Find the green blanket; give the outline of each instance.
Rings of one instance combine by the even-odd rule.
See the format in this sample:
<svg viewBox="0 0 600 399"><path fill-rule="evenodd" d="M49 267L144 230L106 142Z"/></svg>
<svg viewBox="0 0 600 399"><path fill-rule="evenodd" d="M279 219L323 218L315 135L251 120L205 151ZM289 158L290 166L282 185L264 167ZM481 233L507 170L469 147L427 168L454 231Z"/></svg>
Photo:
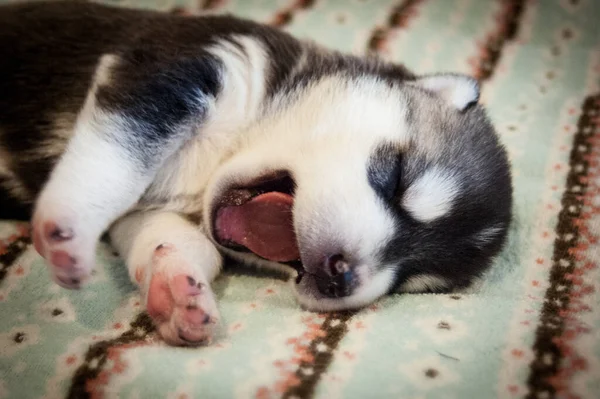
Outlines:
<svg viewBox="0 0 600 399"><path fill-rule="evenodd" d="M346 1L240 0L219 1L175 0L125 0L112 3L184 13L229 12L281 27L299 37L311 38L326 46L360 54L370 53L405 64L415 72L457 71L471 74L482 81L483 99L511 156L515 187L515 218L508 245L484 280L468 292L439 295L400 295L388 297L357 313L317 314L302 311L293 299L288 282L269 276L257 276L233 267L216 280L215 287L224 324L219 339L208 348L171 348L158 341L134 287L129 283L124 265L105 247L100 247L94 280L81 291L66 291L52 283L43 262L30 244L27 225L0 221L0 398L118 397L123 398L309 398L600 398L600 247L597 243L600 228L600 2L592 0L486 0L350 0Z"/></svg>

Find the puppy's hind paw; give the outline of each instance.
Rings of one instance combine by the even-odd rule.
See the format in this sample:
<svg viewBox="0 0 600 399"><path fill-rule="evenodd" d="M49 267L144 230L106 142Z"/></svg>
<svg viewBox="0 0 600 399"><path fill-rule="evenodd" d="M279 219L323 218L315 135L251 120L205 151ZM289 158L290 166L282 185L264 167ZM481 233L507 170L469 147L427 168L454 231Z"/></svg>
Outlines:
<svg viewBox="0 0 600 399"><path fill-rule="evenodd" d="M206 345L211 342L219 322L219 316L213 294L209 286L198 281L189 274L178 274L169 278L165 273L157 272L151 277L147 298L147 311L157 326L158 332L167 343L174 345L193 346Z"/></svg>

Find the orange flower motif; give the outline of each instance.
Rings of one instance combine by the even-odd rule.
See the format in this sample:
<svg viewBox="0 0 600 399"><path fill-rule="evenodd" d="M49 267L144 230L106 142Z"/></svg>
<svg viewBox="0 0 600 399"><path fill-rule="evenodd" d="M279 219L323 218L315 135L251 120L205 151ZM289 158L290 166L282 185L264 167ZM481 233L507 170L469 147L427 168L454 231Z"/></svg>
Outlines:
<svg viewBox="0 0 600 399"><path fill-rule="evenodd" d="M275 386L275 390L280 393L282 393L286 391L290 388L296 386L300 384L300 379L293 373L289 372L287 373L286 374L286 378L282 381L278 382Z"/></svg>
<svg viewBox="0 0 600 399"><path fill-rule="evenodd" d="M299 358L304 362L306 363L310 363L314 362L314 356L311 354L306 352L302 354L301 354Z"/></svg>
<svg viewBox="0 0 600 399"><path fill-rule="evenodd" d="M312 340L318 337L324 337L326 336L326 332L320 329L316 330L308 331L304 333L303 334L303 338L307 339L308 340Z"/></svg>
<svg viewBox="0 0 600 399"><path fill-rule="evenodd" d="M267 399L271 397L269 390L267 387L261 386L257 391L255 397L257 399Z"/></svg>
<svg viewBox="0 0 600 399"><path fill-rule="evenodd" d="M321 325L316 323L312 323L308 325L308 328L314 330L320 329L321 327Z"/></svg>
<svg viewBox="0 0 600 399"><path fill-rule="evenodd" d="M514 357L521 358L524 356L524 352L522 350L518 349L513 349L511 352L511 353Z"/></svg>

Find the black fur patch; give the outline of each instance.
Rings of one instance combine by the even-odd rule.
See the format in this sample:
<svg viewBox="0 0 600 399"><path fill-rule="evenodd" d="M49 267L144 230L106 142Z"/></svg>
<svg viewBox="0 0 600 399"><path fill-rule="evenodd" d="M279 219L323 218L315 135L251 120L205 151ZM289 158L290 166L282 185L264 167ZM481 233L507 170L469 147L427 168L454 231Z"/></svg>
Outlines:
<svg viewBox="0 0 600 399"><path fill-rule="evenodd" d="M401 178L401 151L391 144L379 146L372 155L369 160L367 171L367 178L370 185L383 200L387 203L393 198L398 188Z"/></svg>

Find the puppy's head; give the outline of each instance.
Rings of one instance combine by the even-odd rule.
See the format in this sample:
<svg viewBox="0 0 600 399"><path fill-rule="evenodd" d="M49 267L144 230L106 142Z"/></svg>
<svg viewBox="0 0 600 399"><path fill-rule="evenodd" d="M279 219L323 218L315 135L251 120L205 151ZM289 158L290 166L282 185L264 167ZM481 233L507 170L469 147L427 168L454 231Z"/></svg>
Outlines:
<svg viewBox="0 0 600 399"><path fill-rule="evenodd" d="M212 237L225 251L244 261L273 266L294 265L298 270L295 286L299 301L309 309L326 311L360 307L391 291L415 292L440 291L468 284L484 270L501 247L510 221L512 191L507 158L482 108L477 104L479 89L474 79L459 75L438 75L412 79L385 79L375 74L357 77L332 74L273 101L273 111L247 133L238 150L216 173L206 194L205 215Z"/></svg>

